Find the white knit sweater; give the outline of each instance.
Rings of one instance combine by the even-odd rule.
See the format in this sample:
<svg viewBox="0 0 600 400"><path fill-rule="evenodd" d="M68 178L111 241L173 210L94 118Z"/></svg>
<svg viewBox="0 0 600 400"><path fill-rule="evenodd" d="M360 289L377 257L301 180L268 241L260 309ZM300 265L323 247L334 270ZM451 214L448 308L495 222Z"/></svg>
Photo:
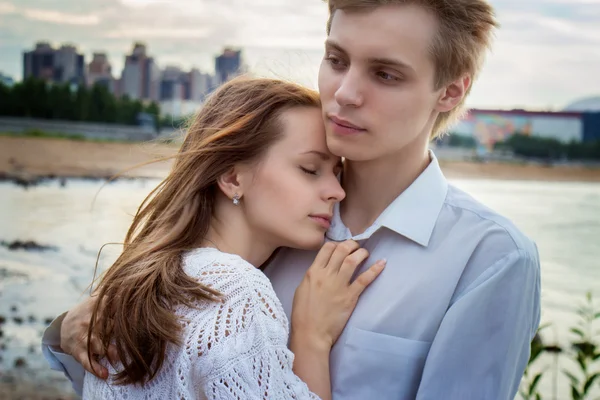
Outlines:
<svg viewBox="0 0 600 400"><path fill-rule="evenodd" d="M183 264L186 273L226 295L223 303L203 302L198 304L198 308L178 307L175 311L180 318L183 329L183 346L168 345L164 364L154 379L143 387L139 385L118 386L86 373L83 394L84 399L170 400L205 399L217 400L226 399L244 400L289 399L319 399L292 371L294 355L287 348L289 330L287 318L268 278L260 271L238 256L224 253L212 248L201 248L184 255ZM117 371L105 363L111 374Z"/></svg>

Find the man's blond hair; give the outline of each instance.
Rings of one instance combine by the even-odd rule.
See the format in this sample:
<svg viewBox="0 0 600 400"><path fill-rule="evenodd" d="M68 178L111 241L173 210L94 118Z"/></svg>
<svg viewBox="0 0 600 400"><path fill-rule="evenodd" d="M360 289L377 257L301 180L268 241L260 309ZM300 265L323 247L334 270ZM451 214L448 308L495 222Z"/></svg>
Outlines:
<svg viewBox="0 0 600 400"><path fill-rule="evenodd" d="M435 66L435 88L439 89L455 80L467 75L471 76L471 83L475 80L481 70L486 51L490 46L494 28L498 26L495 17L493 7L485 0L326 0L329 7L329 19L327 25L327 34L329 34L333 17L336 10L364 11L385 5L415 5L422 6L436 17L439 23L439 29L430 50ZM470 85L459 105L449 112L441 113L435 122L432 133L432 138L438 138L452 124L458 120L464 111L464 103L467 96L470 92Z"/></svg>

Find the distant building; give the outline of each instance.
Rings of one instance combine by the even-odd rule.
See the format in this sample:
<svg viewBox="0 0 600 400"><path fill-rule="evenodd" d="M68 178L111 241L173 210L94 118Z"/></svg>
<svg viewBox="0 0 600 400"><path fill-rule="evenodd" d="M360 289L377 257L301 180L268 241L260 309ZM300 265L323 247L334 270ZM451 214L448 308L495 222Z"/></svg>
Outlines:
<svg viewBox="0 0 600 400"><path fill-rule="evenodd" d="M44 80L49 82L62 83L81 84L85 82L85 60L83 55L77 52L76 47L69 45L64 45L57 49L55 49L49 44L45 42L38 42L34 50L23 53L23 76L25 79L31 77Z"/></svg>
<svg viewBox="0 0 600 400"><path fill-rule="evenodd" d="M146 46L141 43L135 43L132 53L125 57L125 65L122 74L119 86L120 94L129 96L132 99L157 101L159 98L159 89L160 71L154 59L147 55Z"/></svg>
<svg viewBox="0 0 600 400"><path fill-rule="evenodd" d="M167 66L162 72L160 82L159 99L160 101L175 100L180 100L184 99L184 85L183 78L184 72L179 67L171 66Z"/></svg>
<svg viewBox="0 0 600 400"><path fill-rule="evenodd" d="M243 72L242 67L242 54L241 50L234 50L230 48L225 48L222 54L216 57L215 60L216 84L220 85L224 83Z"/></svg>
<svg viewBox="0 0 600 400"><path fill-rule="evenodd" d="M182 71L179 67L173 66L168 66L162 71L160 83L159 97L161 101L178 100L182 100L196 102L202 102L210 90L213 79L211 75L203 73L195 68L188 72Z"/></svg>
<svg viewBox="0 0 600 400"><path fill-rule="evenodd" d="M9 77L10 76L5 75L0 72L0 84L2 84L5 86L6 86L10 87L14 85L14 81L13 78Z"/></svg>
<svg viewBox="0 0 600 400"><path fill-rule="evenodd" d="M563 143L589 141L600 139L600 112L586 112L564 111L559 112L514 110L493 110L471 109L465 118L450 130L451 133L474 138L481 148L489 151L493 149L495 144L506 140L515 133L544 138L554 139Z"/></svg>
<svg viewBox="0 0 600 400"><path fill-rule="evenodd" d="M193 68L190 72L186 73L183 78L184 99L194 102L199 102L203 101L210 91L213 86L214 77L209 74L200 72L197 68Z"/></svg>
<svg viewBox="0 0 600 400"><path fill-rule="evenodd" d="M116 82L112 75L112 68L105 53L94 53L92 61L88 64L86 80L88 86L92 86L98 84L105 86L113 93L116 91Z"/></svg>

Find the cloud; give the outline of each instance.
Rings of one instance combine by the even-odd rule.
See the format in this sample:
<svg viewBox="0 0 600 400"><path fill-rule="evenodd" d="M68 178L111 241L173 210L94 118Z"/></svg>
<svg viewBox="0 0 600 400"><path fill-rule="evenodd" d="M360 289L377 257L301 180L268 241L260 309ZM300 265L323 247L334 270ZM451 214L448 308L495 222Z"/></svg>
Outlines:
<svg viewBox="0 0 600 400"><path fill-rule="evenodd" d="M101 19L96 15L82 15L66 13L62 12L33 9L28 9L23 11L23 15L28 19L34 21L41 21L64 25L64 24L71 25L82 25L86 26L99 24Z"/></svg>
<svg viewBox="0 0 600 400"><path fill-rule="evenodd" d="M4 2L0 2L0 15L3 15L15 13L17 11L17 7L15 5L8 3Z"/></svg>
<svg viewBox="0 0 600 400"><path fill-rule="evenodd" d="M62 0L0 0L0 70L19 78L21 67L21 52L32 47L36 41L45 39L55 44L74 41L90 60L92 51L107 51L116 73L120 74L125 54L131 50L132 42L138 40L147 42L149 51L161 65L178 64L186 68L195 65L209 71L213 69L215 55L226 45L243 47L248 64L260 73L297 79L314 87L325 37L326 4L319 0L91 0L82 1ZM469 101L470 105L485 107L505 107L558 108L576 98L599 93L596 70L600 62L600 0L492 0L501 24L493 50Z"/></svg>

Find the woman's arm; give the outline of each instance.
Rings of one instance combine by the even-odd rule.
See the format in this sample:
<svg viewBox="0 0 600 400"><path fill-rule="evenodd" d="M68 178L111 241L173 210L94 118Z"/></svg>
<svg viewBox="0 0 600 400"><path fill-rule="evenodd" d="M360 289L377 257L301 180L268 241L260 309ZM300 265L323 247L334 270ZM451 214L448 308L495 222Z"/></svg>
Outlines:
<svg viewBox="0 0 600 400"><path fill-rule="evenodd" d="M354 240L341 243L326 243L318 254L295 293L292 314L292 329L290 347L295 356L294 371L312 390L324 399L331 399L331 389L329 365L329 354L332 347L339 337L352 313L362 292L373 282L383 269L385 264L382 259L352 281L356 269L369 255Z"/></svg>
<svg viewBox="0 0 600 400"><path fill-rule="evenodd" d="M329 365L330 347L319 344L309 340L303 335L296 335L292 332L290 343L290 350L294 353L295 357L293 370L295 374L307 384L309 388L323 400L330 400L332 396L331 393L330 372Z"/></svg>

